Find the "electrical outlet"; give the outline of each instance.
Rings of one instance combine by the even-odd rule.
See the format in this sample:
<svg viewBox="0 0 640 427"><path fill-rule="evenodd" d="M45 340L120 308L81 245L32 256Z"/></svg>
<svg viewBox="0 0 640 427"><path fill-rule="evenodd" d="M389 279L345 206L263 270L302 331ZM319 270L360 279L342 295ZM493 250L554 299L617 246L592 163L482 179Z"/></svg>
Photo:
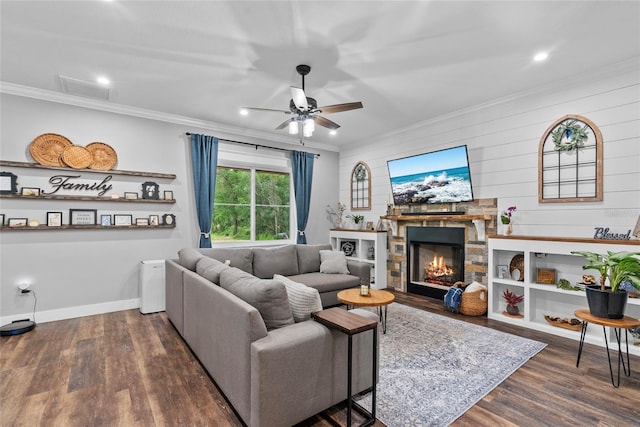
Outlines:
<svg viewBox="0 0 640 427"><path fill-rule="evenodd" d="M31 292L29 283L24 282L19 284L18 285L18 289L20 294L22 295L26 295Z"/></svg>

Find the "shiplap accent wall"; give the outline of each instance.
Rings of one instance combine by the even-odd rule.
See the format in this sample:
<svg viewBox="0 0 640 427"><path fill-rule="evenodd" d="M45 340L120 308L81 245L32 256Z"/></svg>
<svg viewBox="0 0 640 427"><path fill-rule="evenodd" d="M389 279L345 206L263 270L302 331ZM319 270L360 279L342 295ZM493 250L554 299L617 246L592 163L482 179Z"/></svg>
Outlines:
<svg viewBox="0 0 640 427"><path fill-rule="evenodd" d="M583 76L542 89L535 93L523 94L415 125L412 129L383 136L375 140L363 141L340 152L340 197L342 202L349 204L349 174L357 161L365 161L372 170L372 210L364 213L366 220L375 220L386 212L386 204L392 196L386 164L387 160L467 144L475 198L497 198L499 212L513 205L518 206L514 219L514 234L536 236L594 237L594 227L605 226L616 232L625 232L634 227L640 212L640 60L635 60L610 67L596 76ZM538 150L540 139L549 125L566 114L579 114L592 120L600 129L603 136L604 172L604 198L602 202L580 203L538 203ZM426 97L424 102L437 102Z"/></svg>

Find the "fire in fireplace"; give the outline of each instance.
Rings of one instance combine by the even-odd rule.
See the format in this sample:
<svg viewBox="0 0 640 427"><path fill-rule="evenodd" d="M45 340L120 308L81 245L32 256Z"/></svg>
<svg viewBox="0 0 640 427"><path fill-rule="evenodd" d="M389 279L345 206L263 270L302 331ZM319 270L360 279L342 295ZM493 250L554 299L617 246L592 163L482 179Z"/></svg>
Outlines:
<svg viewBox="0 0 640 427"><path fill-rule="evenodd" d="M464 228L433 227L407 227L407 292L414 293L438 298L442 298L450 286L464 279L464 262L465 232Z"/></svg>

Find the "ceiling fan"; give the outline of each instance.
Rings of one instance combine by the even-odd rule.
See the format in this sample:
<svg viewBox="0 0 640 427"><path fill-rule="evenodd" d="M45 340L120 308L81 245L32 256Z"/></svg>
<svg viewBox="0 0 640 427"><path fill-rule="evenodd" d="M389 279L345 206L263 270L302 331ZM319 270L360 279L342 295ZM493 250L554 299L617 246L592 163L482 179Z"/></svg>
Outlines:
<svg viewBox="0 0 640 427"><path fill-rule="evenodd" d="M302 88L291 86L291 99L289 105L289 110L282 110L262 108L246 107L242 109L249 110L278 112L293 116L285 121L274 129L279 130L288 127L289 134L298 134L301 128L304 137L311 137L315 128L315 124L333 130L339 129L340 125L318 114L329 114L363 108L362 102L354 102L330 105L321 107L317 107L317 101L313 98L305 96L305 76L311 71L311 67L307 65L303 64L296 66L296 71L302 76Z"/></svg>

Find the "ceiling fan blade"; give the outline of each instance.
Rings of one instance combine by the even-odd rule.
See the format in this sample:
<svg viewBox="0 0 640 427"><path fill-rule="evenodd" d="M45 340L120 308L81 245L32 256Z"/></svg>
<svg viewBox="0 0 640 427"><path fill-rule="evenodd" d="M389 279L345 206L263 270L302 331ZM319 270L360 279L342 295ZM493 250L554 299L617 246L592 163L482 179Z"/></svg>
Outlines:
<svg viewBox="0 0 640 427"><path fill-rule="evenodd" d="M291 86L291 96L294 103L299 110L303 111L307 111L308 107L307 98L303 89Z"/></svg>
<svg viewBox="0 0 640 427"><path fill-rule="evenodd" d="M291 114L291 112L289 111L274 109L263 108L249 107L240 107L246 110L260 111L275 112L287 114Z"/></svg>
<svg viewBox="0 0 640 427"><path fill-rule="evenodd" d="M280 130L288 126L291 121L291 119L287 119L277 127L274 129L279 130Z"/></svg>
<svg viewBox="0 0 640 427"><path fill-rule="evenodd" d="M334 113L352 110L356 109L363 108L363 104L360 102L352 102L350 103L336 104L327 106L319 107L318 108L319 111L325 114Z"/></svg>
<svg viewBox="0 0 640 427"><path fill-rule="evenodd" d="M340 128L340 125L330 120L320 116L314 116L314 119L315 123L326 128L333 130Z"/></svg>

